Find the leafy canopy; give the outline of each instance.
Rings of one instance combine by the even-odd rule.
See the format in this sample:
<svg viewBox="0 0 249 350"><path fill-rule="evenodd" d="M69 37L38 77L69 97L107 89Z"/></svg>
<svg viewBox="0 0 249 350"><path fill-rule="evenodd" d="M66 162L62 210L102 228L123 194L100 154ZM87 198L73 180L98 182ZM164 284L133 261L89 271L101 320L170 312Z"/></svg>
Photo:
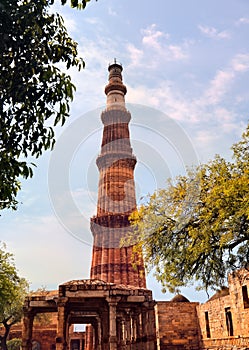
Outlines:
<svg viewBox="0 0 249 350"><path fill-rule="evenodd" d="M7 252L5 247L2 243L0 246L0 323L5 329L4 333L0 337L0 342L3 349L7 349L6 344L6 340L10 330L11 326L15 324L20 321L22 316L24 299L28 292L28 282L23 278L19 277L18 273L13 260L13 255Z"/></svg>
<svg viewBox="0 0 249 350"><path fill-rule="evenodd" d="M44 0L0 0L0 68L1 72L0 79L0 209L7 208L15 209L17 204L16 195L20 187L18 176L26 178L32 176L32 164L28 164L26 159L28 155L39 157L43 151L53 148L55 140L53 126L59 124L63 125L69 114L69 103L72 99L75 88L70 77L58 68L58 63L64 63L66 68L77 67L79 70L84 67L84 61L78 56L77 43L70 38L64 26L62 16L49 12L49 5L54 1Z"/></svg>
<svg viewBox="0 0 249 350"><path fill-rule="evenodd" d="M178 177L175 183L169 180L167 188L157 191L149 197L148 202L132 215L131 219L135 232L135 236L131 236L130 240L136 239L138 249L143 249L146 266L149 270L155 268L155 275L165 288L171 291L175 291L194 282L198 282L197 289L215 289L225 284L227 273L239 268L248 266L249 256L249 126L241 140L232 147L233 153L233 162L229 162L219 156L209 163L200 166L186 175Z"/></svg>

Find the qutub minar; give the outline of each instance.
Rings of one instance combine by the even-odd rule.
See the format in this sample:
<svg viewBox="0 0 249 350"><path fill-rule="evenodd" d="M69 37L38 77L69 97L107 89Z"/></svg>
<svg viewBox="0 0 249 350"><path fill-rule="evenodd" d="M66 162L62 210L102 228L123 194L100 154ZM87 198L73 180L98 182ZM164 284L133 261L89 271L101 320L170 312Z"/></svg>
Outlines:
<svg viewBox="0 0 249 350"><path fill-rule="evenodd" d="M91 231L93 235L93 246L90 279L74 280L61 284L57 290L31 294L25 300L21 332L20 324L11 328L10 338L22 338L22 350L172 350L208 350L212 349L227 350L249 350L249 271L240 270L230 275L228 280L229 286L218 292L205 303L191 302L183 296L178 294L170 301L153 301L152 292L146 288L144 265L141 253L133 255L133 247L129 245L121 245L121 240L131 231L129 216L136 208L134 173L136 158L133 154L130 142L129 127L131 116L125 105L126 86L122 83L122 66L114 60L109 66L109 81L105 89L107 100L106 109L100 114L104 125L101 152L97 159L99 174L98 199L96 216L91 218ZM50 320L45 323L33 322L36 316L43 313L51 315ZM87 324L85 332L74 332L74 324Z"/></svg>
<svg viewBox="0 0 249 350"><path fill-rule="evenodd" d="M136 260L136 269L132 263L132 246L125 247L121 247L121 239L124 239L130 229L129 216L136 208L135 188L134 177L134 170L136 163L136 159L132 152L129 134L129 122L131 118L130 113L126 110L125 103L126 86L122 83L122 66L115 61L109 67L109 83L105 88L105 93L107 96L106 110L102 112L101 119L104 125L101 152L97 159L97 165L100 173L99 180L98 194L97 215L91 219L91 229L94 239L92 258L91 279L99 279L108 282L146 288L144 265L142 258Z"/></svg>

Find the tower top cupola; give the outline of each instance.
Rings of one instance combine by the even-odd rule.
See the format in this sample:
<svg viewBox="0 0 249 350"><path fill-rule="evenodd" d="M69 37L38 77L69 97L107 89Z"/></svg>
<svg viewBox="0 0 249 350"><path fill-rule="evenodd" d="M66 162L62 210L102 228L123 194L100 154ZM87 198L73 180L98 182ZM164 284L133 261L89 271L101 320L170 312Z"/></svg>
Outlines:
<svg viewBox="0 0 249 350"><path fill-rule="evenodd" d="M106 85L105 89L105 93L107 96L107 110L112 109L126 109L125 106L125 96L127 91L126 87L123 83L122 78L122 71L123 69L121 64L117 63L116 59L114 59L114 63L111 63L108 68L109 74L109 81L108 85Z"/></svg>

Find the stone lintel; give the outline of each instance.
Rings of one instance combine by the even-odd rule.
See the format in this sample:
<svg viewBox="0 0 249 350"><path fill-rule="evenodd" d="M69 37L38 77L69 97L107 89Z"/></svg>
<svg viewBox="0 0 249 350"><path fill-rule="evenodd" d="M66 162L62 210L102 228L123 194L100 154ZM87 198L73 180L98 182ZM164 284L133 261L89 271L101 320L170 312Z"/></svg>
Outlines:
<svg viewBox="0 0 249 350"><path fill-rule="evenodd" d="M77 311L79 310L75 311L76 310L70 312L70 316L75 316L80 317L84 316L85 317L99 317L99 316L98 312L90 311Z"/></svg>
<svg viewBox="0 0 249 350"><path fill-rule="evenodd" d="M114 289L112 290L111 290L109 294L111 296L109 297L116 296L128 296L130 295L130 291L129 290L121 289Z"/></svg>
<svg viewBox="0 0 249 350"><path fill-rule="evenodd" d="M145 297L143 296L128 296L127 298L127 302L142 303L145 301Z"/></svg>
<svg viewBox="0 0 249 350"><path fill-rule="evenodd" d="M47 301L43 300L45 301L30 301L29 306L32 307L50 308L51 308L52 304L51 302ZM56 303L54 303L55 308L56 307Z"/></svg>
<svg viewBox="0 0 249 350"><path fill-rule="evenodd" d="M68 291L67 290L66 295L69 299L70 297L70 301L73 301L74 298L88 299L91 298L102 298L108 296L109 296L109 291L101 290L82 290L80 291L72 292Z"/></svg>

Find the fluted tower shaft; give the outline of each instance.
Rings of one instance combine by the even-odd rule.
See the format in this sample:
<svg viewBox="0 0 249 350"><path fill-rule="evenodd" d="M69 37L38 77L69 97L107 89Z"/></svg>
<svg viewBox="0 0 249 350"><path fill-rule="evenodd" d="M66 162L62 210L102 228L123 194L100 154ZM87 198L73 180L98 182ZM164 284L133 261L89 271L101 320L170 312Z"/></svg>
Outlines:
<svg viewBox="0 0 249 350"><path fill-rule="evenodd" d="M121 246L121 239L124 238L131 229L129 221L129 216L136 208L135 188L134 177L134 170L136 163L136 158L133 154L130 142L129 128L130 114L126 109L125 102L126 87L122 81L122 66L115 62L109 66L109 83L105 88L105 92L107 96L107 103L106 110L102 112L101 119L104 125L101 152L96 161L99 171L99 181L98 194L97 215L91 218L91 230L94 238L91 271L91 278L98 279L118 284L123 284L138 287L146 287L144 266L141 254L135 256L136 261L134 265L133 246Z"/></svg>

